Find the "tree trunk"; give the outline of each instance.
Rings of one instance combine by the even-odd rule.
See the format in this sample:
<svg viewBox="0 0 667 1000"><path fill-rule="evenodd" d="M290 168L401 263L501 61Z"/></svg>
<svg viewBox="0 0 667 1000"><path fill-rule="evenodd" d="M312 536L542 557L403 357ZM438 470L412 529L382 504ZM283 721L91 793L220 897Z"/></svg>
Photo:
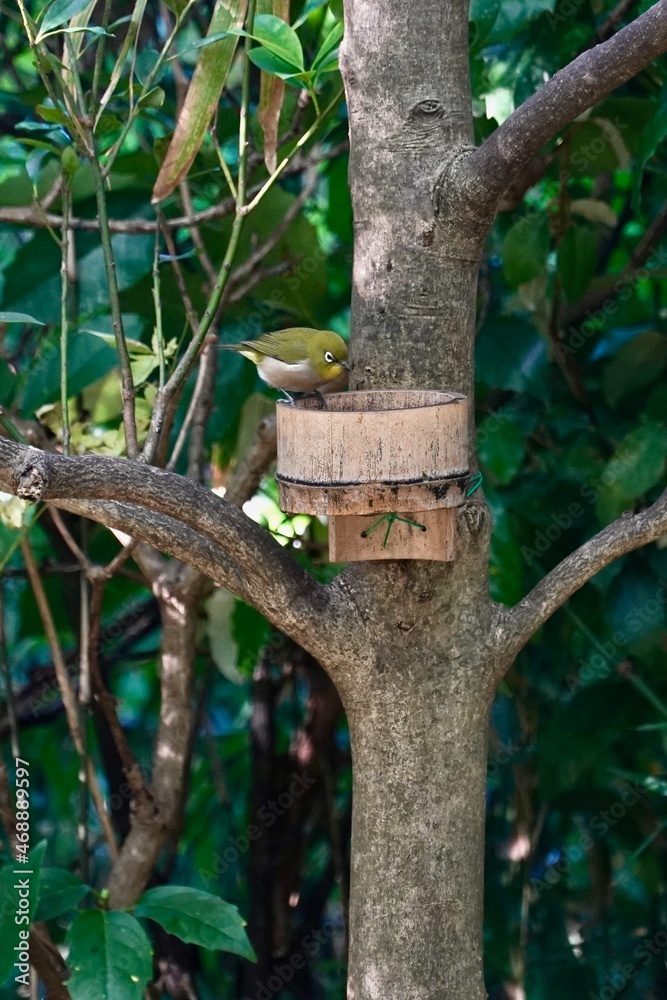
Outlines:
<svg viewBox="0 0 667 1000"><path fill-rule="evenodd" d="M358 1000L443 1000L464 997L479 1000L484 997L481 945L483 886L484 797L486 770L486 699L476 689L464 691L460 676L450 672L446 663L432 678L418 677L413 694L407 695L405 681L411 664L405 662L403 670L380 676L365 709L361 704L351 717L354 778L352 898L348 997Z"/></svg>
<svg viewBox="0 0 667 1000"><path fill-rule="evenodd" d="M396 0L346 0L346 31L340 58L349 109L350 131L350 182L355 228L352 313L353 388L449 388L472 396L475 297L482 246L493 217L477 218L473 206L459 202L448 175L451 167L470 150L473 138L468 61L468 12L465 0L423 0L418 5Z"/></svg>
<svg viewBox="0 0 667 1000"><path fill-rule="evenodd" d="M493 612L487 587L489 517L482 497L459 515L459 556L453 565L408 562L348 567L344 578L370 634L359 650L360 663L339 685L350 721L354 775L349 1000L481 1000L485 995L482 971L483 844L487 714L494 687L490 643ZM439 388L464 392L472 401L475 301L478 266L489 221L458 197L448 171L472 146L472 120L468 70L468 10L463 0L423 0L417 5L398 0L346 0L346 33L340 56L350 115L350 178L355 224L353 307L352 312L353 388Z"/></svg>
<svg viewBox="0 0 667 1000"><path fill-rule="evenodd" d="M469 532L464 514L459 527L471 579L462 587L452 566L436 571L427 563L394 562L380 567L360 564L346 572L346 583L359 607L358 648L353 662L333 664L350 725L354 774L349 987L349 1000L483 1000L482 933L484 803L487 717L497 674L489 637L494 626L495 611L486 594L486 581L478 588L473 584L487 555L487 530Z"/></svg>

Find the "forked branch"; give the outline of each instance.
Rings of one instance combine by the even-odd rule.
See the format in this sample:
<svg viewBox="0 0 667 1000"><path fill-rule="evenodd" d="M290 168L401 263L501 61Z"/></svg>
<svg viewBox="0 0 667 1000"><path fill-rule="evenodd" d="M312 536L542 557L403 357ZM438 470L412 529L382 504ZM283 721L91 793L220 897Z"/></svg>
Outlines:
<svg viewBox="0 0 667 1000"><path fill-rule="evenodd" d="M461 179L469 197L478 204L494 208L517 173L566 125L634 76L667 50L667 0L658 0L649 10L604 42L584 52L554 76L500 125L462 164L463 175Z"/></svg>
<svg viewBox="0 0 667 1000"><path fill-rule="evenodd" d="M330 592L306 573L270 534L245 515L242 511L191 480L138 462L95 456L65 457L30 448L0 437L0 486L32 502L49 501L119 529L193 565L253 605L274 624L314 654L321 656L329 647L332 623L337 617Z"/></svg>

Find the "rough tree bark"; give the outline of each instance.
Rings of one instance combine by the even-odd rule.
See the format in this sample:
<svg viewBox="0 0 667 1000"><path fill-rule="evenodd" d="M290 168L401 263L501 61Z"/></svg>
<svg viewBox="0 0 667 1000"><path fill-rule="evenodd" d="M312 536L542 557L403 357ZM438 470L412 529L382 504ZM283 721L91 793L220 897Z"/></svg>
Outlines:
<svg viewBox="0 0 667 1000"><path fill-rule="evenodd" d="M459 518L460 556L452 566L406 563L380 567L359 565L347 571L345 582L366 624L354 666L338 664L336 673L351 727L354 785L349 984L349 1000L443 1000L484 997L481 946L483 870L482 865L487 712L498 681L530 634L581 584L582 561L592 572L591 558L607 563L605 538L569 568L563 566L510 617L492 605L488 593L489 512L481 496L462 509ZM468 61L468 3L464 0L423 0L418 6L394 0L346 0L346 33L340 57L350 116L350 180L355 222L353 306L353 381L358 388L449 388L472 396L476 281L484 243L502 195L512 179L557 131L666 48L667 4L661 3L605 44L590 50L550 81L477 150L473 150ZM664 507L652 513L657 537L666 525ZM617 524L610 533L616 546L623 528Z"/></svg>
<svg viewBox="0 0 667 1000"><path fill-rule="evenodd" d="M565 600L611 560L667 532L667 493L642 514L626 514L566 559L513 610L493 605L488 594L489 513L479 493L459 511L459 558L452 564L397 562L352 565L327 588L312 582L268 536L237 510L198 485L136 463L92 457L66 459L0 439L0 485L30 499L45 500L119 528L189 563L249 601L321 662L338 687L349 718L353 751L354 795L348 998L357 1000L481 1000L485 995L482 972L483 827L487 713L498 681L522 645ZM352 331L353 383L360 387L447 388L472 395L476 276L485 238L506 187L560 128L667 49L667 0L660 0L632 24L574 61L520 108L477 150L473 148L468 69L468 5L466 0L345 0L346 34L340 56L350 115L351 150L350 179L356 221Z"/></svg>

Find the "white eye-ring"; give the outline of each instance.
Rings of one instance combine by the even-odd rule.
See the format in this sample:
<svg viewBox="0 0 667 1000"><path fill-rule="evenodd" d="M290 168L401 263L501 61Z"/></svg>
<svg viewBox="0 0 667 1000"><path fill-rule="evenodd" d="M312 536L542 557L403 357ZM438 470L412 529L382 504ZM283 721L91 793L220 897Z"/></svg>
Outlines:
<svg viewBox="0 0 667 1000"><path fill-rule="evenodd" d="M336 361L333 355L330 351L326 351L324 356L327 363L332 364Z"/></svg>

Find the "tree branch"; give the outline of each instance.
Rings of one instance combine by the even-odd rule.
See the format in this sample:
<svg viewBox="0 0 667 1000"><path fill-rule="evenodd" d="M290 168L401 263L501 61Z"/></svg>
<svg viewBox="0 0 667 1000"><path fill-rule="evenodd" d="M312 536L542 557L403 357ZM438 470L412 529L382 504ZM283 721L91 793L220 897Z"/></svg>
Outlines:
<svg viewBox="0 0 667 1000"><path fill-rule="evenodd" d="M44 631L50 650L71 737L80 761L80 767L85 773L87 783L107 844L110 857L114 860L117 855L117 847L106 805L94 768L87 754L84 735L81 726L75 692L70 680L65 659L52 613L44 590L36 561L27 540L21 542L21 551L33 592Z"/></svg>
<svg viewBox="0 0 667 1000"><path fill-rule="evenodd" d="M130 831L108 878L109 900L111 908L122 908L134 904L145 888L168 838L174 835L180 823L186 769L188 764L192 723L191 689L198 622L197 609L205 581L199 574L193 581L185 566L172 562L152 588L159 603L163 629L160 663L160 713L152 766L151 799L135 805Z"/></svg>
<svg viewBox="0 0 667 1000"><path fill-rule="evenodd" d="M567 124L638 73L667 49L667 1L659 0L651 8L608 40L584 52L554 76L538 91L526 101L474 151L459 166L461 181L470 199L493 209L516 174L522 170L533 156Z"/></svg>
<svg viewBox="0 0 667 1000"><path fill-rule="evenodd" d="M652 506L637 514L626 512L558 564L518 605L502 614L497 637L499 651L498 663L507 666L530 638L571 596L596 574L619 557L654 541L667 532L667 489Z"/></svg>
<svg viewBox="0 0 667 1000"><path fill-rule="evenodd" d="M119 529L191 564L256 607L271 622L321 659L330 648L332 620L340 611L333 611L331 593L306 573L269 534L237 508L191 480L141 463L92 455L69 457L50 454L0 437L0 482L10 491L31 501L45 500ZM103 504L89 503L98 500L115 502Z"/></svg>

